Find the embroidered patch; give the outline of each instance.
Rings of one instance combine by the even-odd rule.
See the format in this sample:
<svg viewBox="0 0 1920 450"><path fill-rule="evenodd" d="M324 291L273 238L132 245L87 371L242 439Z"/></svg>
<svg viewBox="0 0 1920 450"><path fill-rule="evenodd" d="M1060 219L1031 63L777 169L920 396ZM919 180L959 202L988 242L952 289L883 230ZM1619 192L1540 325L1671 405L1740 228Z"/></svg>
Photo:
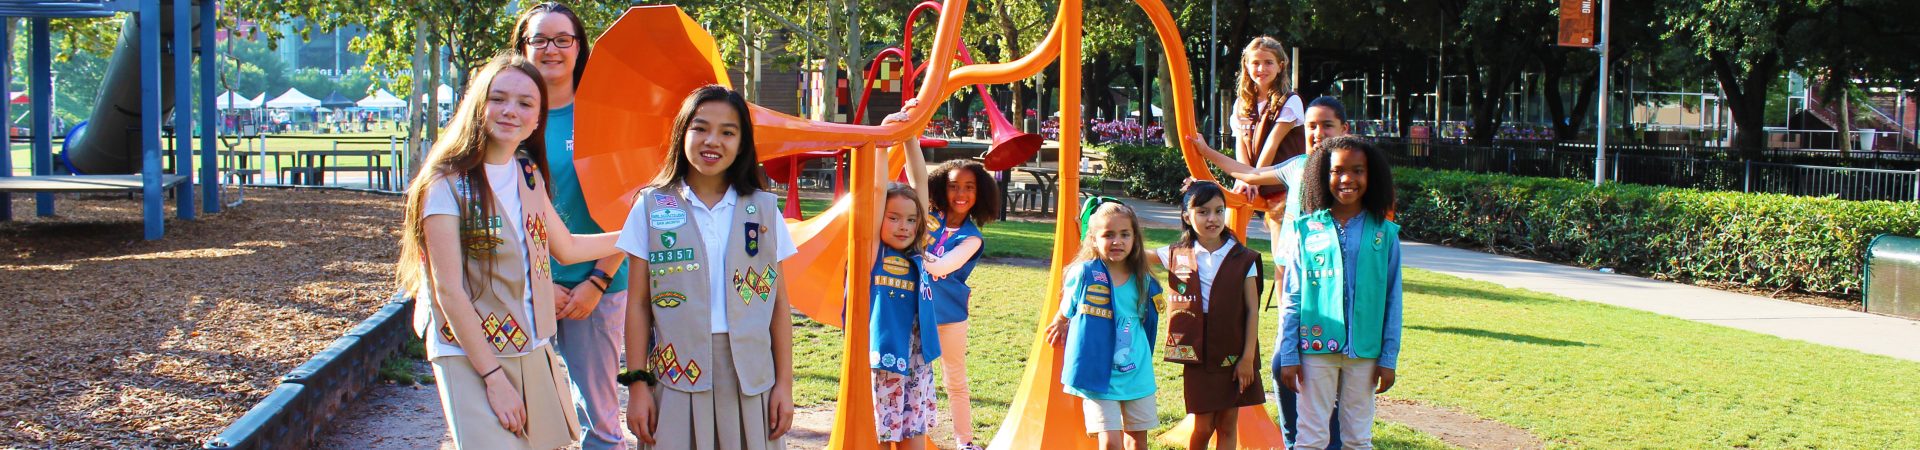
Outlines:
<svg viewBox="0 0 1920 450"><path fill-rule="evenodd" d="M881 362L882 367L890 367L894 366L896 358L894 354L889 353L882 355Z"/></svg>
<svg viewBox="0 0 1920 450"><path fill-rule="evenodd" d="M887 273L895 275L906 275L910 272L911 264L907 259L899 256L888 256L882 260L884 269Z"/></svg>
<svg viewBox="0 0 1920 450"><path fill-rule="evenodd" d="M1093 275L1093 281L1101 283L1110 283L1110 280L1108 276L1105 272L1095 272Z"/></svg>
<svg viewBox="0 0 1920 450"><path fill-rule="evenodd" d="M1302 337L1308 337L1310 328L1304 324L1299 327L1299 335Z"/></svg>
<svg viewBox="0 0 1920 450"><path fill-rule="evenodd" d="M659 193L655 193L652 197L656 205L671 208L679 208L678 198L670 195Z"/></svg>
<svg viewBox="0 0 1920 450"><path fill-rule="evenodd" d="M516 351L525 351L525 346L530 340L529 336L512 315L507 315L501 326L501 333L506 340L513 345Z"/></svg>
<svg viewBox="0 0 1920 450"><path fill-rule="evenodd" d="M702 372L697 363L697 361L690 361L686 364L685 375L688 384L697 384L701 376Z"/></svg>
<svg viewBox="0 0 1920 450"><path fill-rule="evenodd" d="M677 249L648 252L647 259L650 264L661 264L694 260L695 252L691 247L686 249Z"/></svg>
<svg viewBox="0 0 1920 450"><path fill-rule="evenodd" d="M449 324L443 324L439 329L440 336L446 341L450 343L456 342L455 338Z"/></svg>
<svg viewBox="0 0 1920 450"><path fill-rule="evenodd" d="M682 305L687 299L685 295L677 292L669 291L661 291L652 296L651 302L656 306L662 308L675 308Z"/></svg>
<svg viewBox="0 0 1920 450"><path fill-rule="evenodd" d="M1333 340L1329 340L1327 346L1329 351L1335 351L1335 352L1339 351L1340 345L1337 341Z"/></svg>
<svg viewBox="0 0 1920 450"><path fill-rule="evenodd" d="M654 229L667 230L676 229L687 222L687 213L682 210L673 208L655 209L649 213L649 226Z"/></svg>
<svg viewBox="0 0 1920 450"><path fill-rule="evenodd" d="M503 244L503 240L495 236L479 235L477 236L467 236L463 238L463 245L469 249L475 255L492 253L497 247Z"/></svg>
<svg viewBox="0 0 1920 450"><path fill-rule="evenodd" d="M1323 350L1323 342L1317 339L1312 341L1312 350L1318 351Z"/></svg>
<svg viewBox="0 0 1920 450"><path fill-rule="evenodd" d="M533 264L534 268L537 272L535 273L550 273L551 258L546 259L539 259Z"/></svg>
<svg viewBox="0 0 1920 450"><path fill-rule="evenodd" d="M1311 327L1311 332L1313 337L1319 337L1323 335L1323 331L1322 326L1316 325Z"/></svg>
<svg viewBox="0 0 1920 450"><path fill-rule="evenodd" d="M1239 355L1228 355L1223 361L1222 367L1231 367L1238 361Z"/></svg>
<svg viewBox="0 0 1920 450"><path fill-rule="evenodd" d="M1317 233L1308 235L1303 245L1303 249L1308 252L1319 252L1324 250L1333 244L1333 236L1328 233Z"/></svg>
<svg viewBox="0 0 1920 450"><path fill-rule="evenodd" d="M1177 345L1171 346L1166 349L1168 355L1166 359L1175 360L1181 360L1190 361L1198 359L1192 345Z"/></svg>
<svg viewBox="0 0 1920 450"><path fill-rule="evenodd" d="M757 214L757 206L751 203L745 206L745 211L748 214Z"/></svg>
<svg viewBox="0 0 1920 450"><path fill-rule="evenodd" d="M677 234L674 232L664 232L659 235L659 240L662 249L672 249L677 243Z"/></svg>
<svg viewBox="0 0 1920 450"><path fill-rule="evenodd" d="M1086 314L1111 320L1112 318L1112 312L1109 308L1104 308L1083 304L1079 306L1078 314Z"/></svg>
<svg viewBox="0 0 1920 450"><path fill-rule="evenodd" d="M548 238L547 228L544 223L543 215L535 213L536 214L529 214L524 222L529 236L530 243L536 245L546 245Z"/></svg>
<svg viewBox="0 0 1920 450"><path fill-rule="evenodd" d="M1320 222L1308 222L1308 227L1310 231L1320 231L1325 229L1325 225Z"/></svg>
<svg viewBox="0 0 1920 450"><path fill-rule="evenodd" d="M1305 350L1309 350L1310 348L1309 342L1304 339L1300 341L1300 349L1304 351Z"/></svg>
<svg viewBox="0 0 1920 450"><path fill-rule="evenodd" d="M1326 265L1326 255L1314 255L1314 265L1317 267Z"/></svg>
<svg viewBox="0 0 1920 450"><path fill-rule="evenodd" d="M1383 243L1384 237L1384 232L1378 232L1377 230L1374 240L1374 244L1377 248L1379 246Z"/></svg>
<svg viewBox="0 0 1920 450"><path fill-rule="evenodd" d="M536 189L537 167L527 158L520 158L521 166L523 170L523 178L528 189Z"/></svg>
<svg viewBox="0 0 1920 450"><path fill-rule="evenodd" d="M770 300L774 283L779 276L773 264L768 264L763 272L757 272L749 267L744 274L738 271L734 273L732 280L744 304L751 304L754 300L763 301Z"/></svg>
<svg viewBox="0 0 1920 450"><path fill-rule="evenodd" d="M1105 285L1097 284L1093 284L1086 287L1086 292L1096 294L1111 294L1110 288Z"/></svg>
<svg viewBox="0 0 1920 450"><path fill-rule="evenodd" d="M486 334L488 343L494 346L497 351L504 351L508 344L504 335L501 331L502 323L495 314L490 313L481 323L484 333Z"/></svg>
<svg viewBox="0 0 1920 450"><path fill-rule="evenodd" d="M1086 293L1085 298L1087 302L1097 305L1107 305L1110 301L1110 297L1092 293Z"/></svg>
<svg viewBox="0 0 1920 450"><path fill-rule="evenodd" d="M743 240L745 253L750 257L756 256L760 248L760 226L754 222L746 222L743 228Z"/></svg>
<svg viewBox="0 0 1920 450"><path fill-rule="evenodd" d="M873 284L876 286L884 286L902 290L911 291L914 289L913 282L883 275L874 276Z"/></svg>

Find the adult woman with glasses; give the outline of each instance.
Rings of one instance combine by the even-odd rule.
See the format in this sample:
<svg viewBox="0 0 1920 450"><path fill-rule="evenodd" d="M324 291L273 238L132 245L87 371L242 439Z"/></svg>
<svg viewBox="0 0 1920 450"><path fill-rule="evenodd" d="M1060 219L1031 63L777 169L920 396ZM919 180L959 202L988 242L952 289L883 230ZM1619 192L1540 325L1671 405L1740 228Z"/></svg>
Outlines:
<svg viewBox="0 0 1920 450"><path fill-rule="evenodd" d="M619 417L618 383L620 345L624 340L624 312L626 305L627 271L622 257L616 257L566 266L553 261L552 286L542 287L553 291L559 327L555 347L569 369L570 378L580 398L580 423L588 429L581 443L584 450L625 448ZM514 40L520 53L535 64L546 87L547 124L545 138L548 145L545 164L550 170L552 202L561 220L571 232L585 234L603 232L589 215L573 162L574 122L574 98L590 53L583 23L571 9L557 2L540 3L522 12L514 28Z"/></svg>

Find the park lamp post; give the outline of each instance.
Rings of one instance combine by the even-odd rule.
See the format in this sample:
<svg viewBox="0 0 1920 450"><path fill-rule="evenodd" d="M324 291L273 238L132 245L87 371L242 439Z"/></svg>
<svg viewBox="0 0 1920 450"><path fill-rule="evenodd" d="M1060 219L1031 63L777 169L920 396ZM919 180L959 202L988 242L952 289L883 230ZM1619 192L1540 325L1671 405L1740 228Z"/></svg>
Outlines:
<svg viewBox="0 0 1920 450"><path fill-rule="evenodd" d="M1605 158L1610 97L1608 76L1609 72L1610 47L1609 42L1610 0L1601 0L1601 24L1599 32L1599 41L1595 48L1599 55L1599 83L1597 120L1598 120L1595 164L1594 183L1597 188L1606 178L1606 162Z"/></svg>

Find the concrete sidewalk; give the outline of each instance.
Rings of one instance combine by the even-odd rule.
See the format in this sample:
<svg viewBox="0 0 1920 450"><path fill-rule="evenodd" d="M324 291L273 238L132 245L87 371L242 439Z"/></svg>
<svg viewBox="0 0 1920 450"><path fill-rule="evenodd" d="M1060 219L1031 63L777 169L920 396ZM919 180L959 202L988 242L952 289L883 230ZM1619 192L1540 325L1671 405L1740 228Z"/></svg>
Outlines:
<svg viewBox="0 0 1920 450"><path fill-rule="evenodd" d="M1405 242L1403 260L1407 266L1505 286L1629 308L1793 339L1920 362L1920 321L1895 318L1655 280L1422 243ZM1146 227L1178 229L1179 223L1177 206L1129 198ZM1249 237L1266 239L1265 227L1255 220L1248 228Z"/></svg>

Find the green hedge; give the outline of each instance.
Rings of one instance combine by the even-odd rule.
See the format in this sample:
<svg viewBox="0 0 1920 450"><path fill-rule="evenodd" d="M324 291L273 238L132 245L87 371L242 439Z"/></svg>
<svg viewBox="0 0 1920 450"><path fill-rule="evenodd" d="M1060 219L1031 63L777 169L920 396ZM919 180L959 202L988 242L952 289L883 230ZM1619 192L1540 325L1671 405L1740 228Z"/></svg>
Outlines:
<svg viewBox="0 0 1920 450"><path fill-rule="evenodd" d="M1912 236L1920 233L1920 204L1694 190L1617 184L1595 187L1580 181L1397 168L1398 219L1409 238L1459 247L1477 247L1499 253L1599 267L1679 281L1714 281L1739 283L1756 288L1791 289L1820 294L1853 297L1861 290L1864 251L1872 238L1883 233Z"/></svg>
<svg viewBox="0 0 1920 450"><path fill-rule="evenodd" d="M1122 181L1126 196L1165 202L1177 201L1182 183L1189 175L1179 150L1160 146L1118 145L1099 146L1108 155L1103 178ZM1214 168L1215 179L1226 179L1224 173Z"/></svg>

